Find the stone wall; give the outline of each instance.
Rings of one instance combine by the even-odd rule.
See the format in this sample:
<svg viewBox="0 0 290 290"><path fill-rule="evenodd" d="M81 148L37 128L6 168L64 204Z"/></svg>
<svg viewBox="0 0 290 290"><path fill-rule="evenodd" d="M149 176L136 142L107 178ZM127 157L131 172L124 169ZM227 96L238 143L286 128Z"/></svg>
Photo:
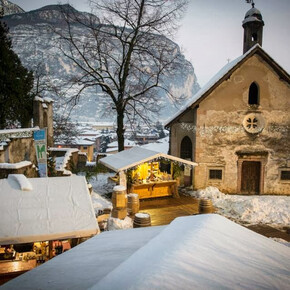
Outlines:
<svg viewBox="0 0 290 290"><path fill-rule="evenodd" d="M196 117L196 111L197 110L193 109L180 118L179 122L173 124L170 131L170 153L171 155L180 157L180 147L182 139L187 136L189 137L193 145L193 152L192 156L195 156L195 146L194 146L196 141L195 139ZM194 161L196 160L191 160Z"/></svg>
<svg viewBox="0 0 290 290"><path fill-rule="evenodd" d="M33 137L28 137L30 138L12 138L7 149L5 149L9 152L6 152L6 160L3 162L10 163L15 163L20 162L25 160L30 161L34 164L37 164L36 155Z"/></svg>
<svg viewBox="0 0 290 290"><path fill-rule="evenodd" d="M9 174L22 174L29 178L38 177L38 174L36 170L36 167L32 164L28 166L27 166L17 169L0 169L0 179L7 178Z"/></svg>
<svg viewBox="0 0 290 290"><path fill-rule="evenodd" d="M35 149L34 144L33 137L22 137L20 138L10 138L10 142L7 142L7 145L4 146L4 150L0 150L0 163L12 163L10 164L18 163L22 161L28 161L32 162L32 165L27 166L17 169L0 169L0 178L6 178L10 174L23 174L28 177L37 177L38 175L34 165L37 164Z"/></svg>

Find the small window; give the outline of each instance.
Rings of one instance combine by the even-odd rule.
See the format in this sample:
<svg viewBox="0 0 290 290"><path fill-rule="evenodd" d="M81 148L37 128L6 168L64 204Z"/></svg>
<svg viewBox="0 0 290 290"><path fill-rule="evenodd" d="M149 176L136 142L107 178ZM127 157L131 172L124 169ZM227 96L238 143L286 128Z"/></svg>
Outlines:
<svg viewBox="0 0 290 290"><path fill-rule="evenodd" d="M83 146L83 149L86 150L87 148L87 146Z"/></svg>
<svg viewBox="0 0 290 290"><path fill-rule="evenodd" d="M222 180L222 170L220 169L210 169L209 172L209 179L215 179Z"/></svg>
<svg viewBox="0 0 290 290"><path fill-rule="evenodd" d="M258 85L254 82L253 82L250 87L249 90L248 104L251 105L259 105L259 90Z"/></svg>
<svg viewBox="0 0 290 290"><path fill-rule="evenodd" d="M283 170L281 171L281 175L280 179L284 181L290 181L290 169L289 171L285 170Z"/></svg>
<svg viewBox="0 0 290 290"><path fill-rule="evenodd" d="M258 34L254 33L252 35L252 41L255 41L256 43L257 39L257 35Z"/></svg>

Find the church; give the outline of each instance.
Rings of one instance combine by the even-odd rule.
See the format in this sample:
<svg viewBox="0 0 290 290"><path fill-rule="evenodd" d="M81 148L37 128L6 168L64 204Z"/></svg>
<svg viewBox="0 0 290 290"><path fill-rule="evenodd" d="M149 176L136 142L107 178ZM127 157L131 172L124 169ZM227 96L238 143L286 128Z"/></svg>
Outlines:
<svg viewBox="0 0 290 290"><path fill-rule="evenodd" d="M243 21L244 36L243 55L229 63L216 74L191 100L186 106L168 121L166 125L170 130L170 150L169 154L196 162L198 166L191 170L184 170L184 176L183 181L185 186L192 185L194 189L201 189L210 186L215 186L222 192L234 194L290 194L290 112L289 107L290 89L289 84L290 78L288 73L268 54L262 48L263 27L264 23L261 12L252 3L252 8L247 12Z"/></svg>

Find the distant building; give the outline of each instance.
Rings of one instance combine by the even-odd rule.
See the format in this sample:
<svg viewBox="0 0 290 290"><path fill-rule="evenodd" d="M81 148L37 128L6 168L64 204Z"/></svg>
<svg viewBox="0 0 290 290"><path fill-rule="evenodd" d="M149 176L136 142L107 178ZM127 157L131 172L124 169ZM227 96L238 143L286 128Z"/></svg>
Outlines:
<svg viewBox="0 0 290 290"><path fill-rule="evenodd" d="M137 133L134 138L135 140L138 145L142 145L150 143L152 143L156 142L159 138L159 134L157 133Z"/></svg>
<svg viewBox="0 0 290 290"><path fill-rule="evenodd" d="M92 128L95 130L114 130L114 123L112 122L96 122L92 124Z"/></svg>
<svg viewBox="0 0 290 290"><path fill-rule="evenodd" d="M106 153L113 154L118 153L118 141L113 141L115 142L112 142L108 144L107 145ZM124 150L127 150L132 148L136 146L136 143L133 141L126 139L124 141Z"/></svg>
<svg viewBox="0 0 290 290"><path fill-rule="evenodd" d="M208 186L216 186L222 191L228 193L261 194L290 194L290 102L290 75L262 49L262 35L264 23L260 11L254 7L248 11L243 22L244 34L244 54L228 64L197 93L190 104L171 119L166 126L170 128L170 154L197 162L199 166L195 167L193 172L184 178L185 185L193 184L194 189L204 188Z"/></svg>
<svg viewBox="0 0 290 290"><path fill-rule="evenodd" d="M65 144L60 142L55 144L56 147L61 148L76 148L81 152L85 153L89 162L93 161L94 157L94 152L95 142L81 138L76 138L69 142L70 143L66 142Z"/></svg>

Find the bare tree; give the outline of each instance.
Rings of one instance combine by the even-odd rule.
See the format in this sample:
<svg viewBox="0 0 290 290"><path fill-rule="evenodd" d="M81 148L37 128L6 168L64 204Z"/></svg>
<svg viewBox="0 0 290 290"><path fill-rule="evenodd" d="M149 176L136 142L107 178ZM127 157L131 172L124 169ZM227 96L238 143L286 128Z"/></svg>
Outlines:
<svg viewBox="0 0 290 290"><path fill-rule="evenodd" d="M165 90L169 97L176 99L176 96L171 95L169 88L163 85L162 78L173 71L179 64L180 52L177 46L165 36L171 36L177 27L178 21L182 15L188 0L100 0L98 1L90 1L93 13L84 18L79 16L73 8L63 10L66 29L55 31L60 35L61 43L60 48L65 56L71 60L81 73L74 77L73 81L78 87L78 91L74 96L76 101L87 88L97 87L101 89L104 95L110 98L112 109L116 111L117 119L117 131L119 151L124 150L124 121L125 115L131 123L136 117L145 119L148 112L156 112L160 109L157 90ZM83 33L82 37L76 36L74 27L81 27Z"/></svg>

